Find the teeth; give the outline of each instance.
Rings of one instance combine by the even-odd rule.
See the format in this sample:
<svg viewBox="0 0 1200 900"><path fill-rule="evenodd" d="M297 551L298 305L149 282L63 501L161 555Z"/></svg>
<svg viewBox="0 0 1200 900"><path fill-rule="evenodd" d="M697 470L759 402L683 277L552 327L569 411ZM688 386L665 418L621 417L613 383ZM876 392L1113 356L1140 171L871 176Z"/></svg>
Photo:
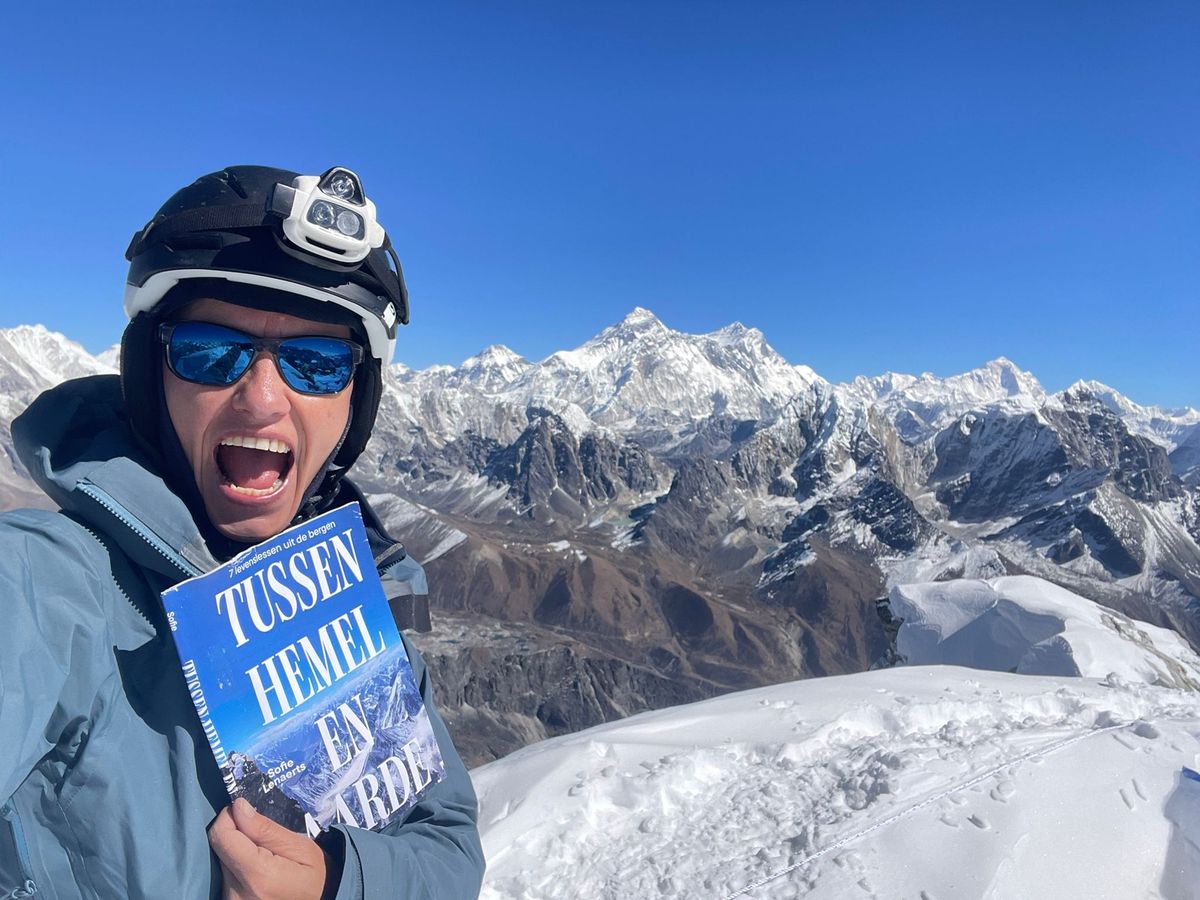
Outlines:
<svg viewBox="0 0 1200 900"><path fill-rule="evenodd" d="M221 440L220 445L243 447L251 449L264 450L276 453L289 453L290 449L287 444L279 440L248 436L234 436Z"/></svg>
<svg viewBox="0 0 1200 900"><path fill-rule="evenodd" d="M260 497L269 495L277 491L283 486L284 482L282 479L277 479L271 487L263 489L257 489L240 486L226 480L226 485L238 493L250 496Z"/></svg>

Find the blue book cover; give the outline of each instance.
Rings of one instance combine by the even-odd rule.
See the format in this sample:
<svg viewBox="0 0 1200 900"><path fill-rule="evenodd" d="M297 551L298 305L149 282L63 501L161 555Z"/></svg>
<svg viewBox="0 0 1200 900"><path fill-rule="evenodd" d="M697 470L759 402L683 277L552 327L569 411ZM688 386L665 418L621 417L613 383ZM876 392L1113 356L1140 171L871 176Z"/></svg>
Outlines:
<svg viewBox="0 0 1200 900"><path fill-rule="evenodd" d="M302 523L242 553L210 573L183 582L161 594L190 693L232 799L241 796L278 823L313 836L335 822L377 830L405 812L445 773L440 750L373 562L358 503L351 503Z"/></svg>

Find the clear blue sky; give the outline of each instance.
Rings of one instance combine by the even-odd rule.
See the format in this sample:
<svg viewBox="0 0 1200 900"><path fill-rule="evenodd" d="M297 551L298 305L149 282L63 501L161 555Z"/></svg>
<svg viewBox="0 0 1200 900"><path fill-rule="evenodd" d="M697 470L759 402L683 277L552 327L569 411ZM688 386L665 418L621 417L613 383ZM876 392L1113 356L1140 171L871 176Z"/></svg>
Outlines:
<svg viewBox="0 0 1200 900"><path fill-rule="evenodd" d="M641 2L593 3L80 3L6 10L0 89L6 125L1 151L10 214L0 228L0 326L40 320L96 351L117 341L127 239L174 189L225 164L258 163L316 172L338 163L358 170L405 262L414 309L396 358L415 366L458 362L490 343L503 343L532 359L576 345L641 304L680 331L709 331L736 319L761 329L780 353L834 381L887 370L952 374L1005 354L1056 390L1081 377L1102 379L1140 402L1200 406L1200 3Z"/></svg>

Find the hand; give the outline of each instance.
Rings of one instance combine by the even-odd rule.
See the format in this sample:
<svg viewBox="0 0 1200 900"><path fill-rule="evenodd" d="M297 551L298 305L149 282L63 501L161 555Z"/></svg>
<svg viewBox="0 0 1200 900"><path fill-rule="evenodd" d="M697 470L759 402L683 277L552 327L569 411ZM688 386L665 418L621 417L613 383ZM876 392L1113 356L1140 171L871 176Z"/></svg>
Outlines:
<svg viewBox="0 0 1200 900"><path fill-rule="evenodd" d="M257 812L245 799L239 798L218 814L208 831L210 845L220 861L224 880L223 900L320 900L324 889L328 867L324 851L306 835L293 832Z"/></svg>

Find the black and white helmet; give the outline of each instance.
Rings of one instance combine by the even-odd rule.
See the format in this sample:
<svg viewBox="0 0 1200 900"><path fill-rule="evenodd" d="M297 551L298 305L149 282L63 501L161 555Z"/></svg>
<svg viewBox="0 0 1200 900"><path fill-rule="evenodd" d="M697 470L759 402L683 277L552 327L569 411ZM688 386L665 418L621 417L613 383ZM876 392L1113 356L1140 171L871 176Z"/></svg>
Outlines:
<svg viewBox="0 0 1200 900"><path fill-rule="evenodd" d="M341 472L356 460L370 435L382 390L382 368L392 361L398 325L409 322L408 297L400 264L356 173L337 166L318 176L259 166L234 166L203 176L174 194L133 237L125 254L130 264L123 304L130 321L122 340L121 372L127 411L135 434L150 447L160 442L160 404L146 403L146 388L161 392L161 346L157 340L157 325L188 300L203 296L310 317L344 322L360 335L368 355L356 373L349 429L331 463Z"/></svg>

